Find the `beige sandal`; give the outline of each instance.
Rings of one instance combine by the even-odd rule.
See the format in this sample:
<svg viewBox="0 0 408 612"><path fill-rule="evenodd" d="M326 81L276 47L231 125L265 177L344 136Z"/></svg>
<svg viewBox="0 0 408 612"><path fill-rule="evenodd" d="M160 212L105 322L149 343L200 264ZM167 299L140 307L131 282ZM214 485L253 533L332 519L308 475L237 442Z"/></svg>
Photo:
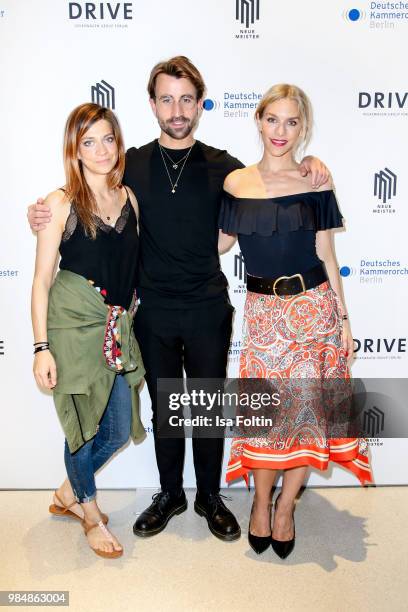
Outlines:
<svg viewBox="0 0 408 612"><path fill-rule="evenodd" d="M106 527L102 520L97 523L93 523L89 525L83 519L82 524L84 529L85 535L90 531L95 528L100 528L107 539L114 543L112 536ZM98 556L109 559L113 559L121 557L123 554L123 550L104 551L99 549L94 548L90 546L90 547Z"/></svg>
<svg viewBox="0 0 408 612"><path fill-rule="evenodd" d="M83 519L75 513L70 510L71 507L78 503L75 499L69 506L65 505L55 490L54 494L60 505L52 504L49 507L49 512L54 515L59 516L63 516L73 518L83 523ZM103 524L108 524L109 519L107 515L103 513L101 513Z"/></svg>

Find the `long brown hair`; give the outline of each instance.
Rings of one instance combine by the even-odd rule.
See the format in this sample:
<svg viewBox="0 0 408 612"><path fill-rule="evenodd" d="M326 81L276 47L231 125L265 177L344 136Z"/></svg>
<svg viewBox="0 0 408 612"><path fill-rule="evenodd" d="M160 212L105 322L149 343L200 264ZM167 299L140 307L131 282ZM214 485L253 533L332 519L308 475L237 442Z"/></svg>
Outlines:
<svg viewBox="0 0 408 612"><path fill-rule="evenodd" d="M156 80L159 75L163 74L179 78L186 78L193 84L196 90L197 100L201 100L204 95L205 89L205 84L202 75L193 63L185 56L177 56L165 61L161 62L155 65L152 70L149 79L147 89L151 100L156 98L155 92Z"/></svg>
<svg viewBox="0 0 408 612"><path fill-rule="evenodd" d="M67 199L72 202L86 233L92 237L96 238L96 225L94 216L97 212L97 205L95 197L84 176L82 163L78 158L78 150L81 139L88 130L98 121L104 119L110 123L118 149L118 158L115 165L107 176L108 189L114 189L121 185L125 164L125 152L123 140L119 123L115 115L111 110L94 103L85 103L75 108L70 114L66 123L64 135L63 155L66 180L65 190Z"/></svg>

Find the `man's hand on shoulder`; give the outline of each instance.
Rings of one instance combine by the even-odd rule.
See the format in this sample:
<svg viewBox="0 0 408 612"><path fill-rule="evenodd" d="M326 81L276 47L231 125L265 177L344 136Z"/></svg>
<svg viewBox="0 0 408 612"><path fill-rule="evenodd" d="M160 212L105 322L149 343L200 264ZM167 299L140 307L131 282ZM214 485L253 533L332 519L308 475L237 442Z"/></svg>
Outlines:
<svg viewBox="0 0 408 612"><path fill-rule="evenodd" d="M44 198L38 198L35 204L29 205L27 212L27 217L30 227L32 231L40 231L45 229L47 224L51 221L52 214L48 205L44 204Z"/></svg>
<svg viewBox="0 0 408 612"><path fill-rule="evenodd" d="M312 189L318 189L327 182L330 178L330 171L322 161L316 157L312 156L308 156L302 159L299 170L302 176L306 177L309 173L311 176Z"/></svg>
<svg viewBox="0 0 408 612"><path fill-rule="evenodd" d="M329 174L329 176L326 182L325 182L315 189L315 190L319 192L324 191L334 190L334 184L331 176Z"/></svg>

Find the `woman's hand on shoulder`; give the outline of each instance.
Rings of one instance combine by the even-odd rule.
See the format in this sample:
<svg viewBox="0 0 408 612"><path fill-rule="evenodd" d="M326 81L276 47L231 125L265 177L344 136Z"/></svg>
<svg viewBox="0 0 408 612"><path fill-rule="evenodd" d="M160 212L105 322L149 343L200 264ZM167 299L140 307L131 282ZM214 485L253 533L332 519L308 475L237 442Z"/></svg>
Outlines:
<svg viewBox="0 0 408 612"><path fill-rule="evenodd" d="M36 382L41 387L45 389L51 389L55 387L57 383L57 370L55 361L53 356L49 350L41 351L35 354L34 358L33 371Z"/></svg>

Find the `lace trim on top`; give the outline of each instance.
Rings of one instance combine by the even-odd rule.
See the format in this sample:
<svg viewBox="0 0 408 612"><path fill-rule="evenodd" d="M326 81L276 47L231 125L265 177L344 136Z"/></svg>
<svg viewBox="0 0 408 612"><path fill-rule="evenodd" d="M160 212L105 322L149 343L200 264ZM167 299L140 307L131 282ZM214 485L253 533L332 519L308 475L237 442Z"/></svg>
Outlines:
<svg viewBox="0 0 408 612"><path fill-rule="evenodd" d="M129 216L131 203L130 205L129 197L122 208L121 213L114 226L107 224L97 215L94 216L97 229L109 234L113 229L118 233L122 233L126 225ZM73 235L78 223L78 217L74 205L71 204L70 212L66 222L64 231L62 235L62 242L66 242Z"/></svg>
<svg viewBox="0 0 408 612"><path fill-rule="evenodd" d="M71 203L70 212L68 218L67 218L63 234L62 235L62 242L67 241L72 235L77 227L78 219L74 206Z"/></svg>

